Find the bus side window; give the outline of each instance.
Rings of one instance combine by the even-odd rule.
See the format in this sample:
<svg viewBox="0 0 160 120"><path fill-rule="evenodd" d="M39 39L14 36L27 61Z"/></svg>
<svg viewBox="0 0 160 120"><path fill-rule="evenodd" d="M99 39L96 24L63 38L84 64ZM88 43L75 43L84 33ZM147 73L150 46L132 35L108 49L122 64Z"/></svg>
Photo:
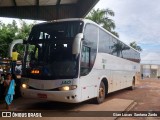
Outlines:
<svg viewBox="0 0 160 120"><path fill-rule="evenodd" d="M86 46L83 45L82 47L81 56L81 73L80 71L81 75L82 76L87 75L90 71L90 48Z"/></svg>

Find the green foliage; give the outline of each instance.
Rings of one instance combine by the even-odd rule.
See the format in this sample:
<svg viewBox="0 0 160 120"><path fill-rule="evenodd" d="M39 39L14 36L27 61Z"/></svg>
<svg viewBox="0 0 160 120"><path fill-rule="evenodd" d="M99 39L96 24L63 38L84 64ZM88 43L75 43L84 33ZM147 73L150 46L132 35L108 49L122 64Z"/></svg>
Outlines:
<svg viewBox="0 0 160 120"><path fill-rule="evenodd" d="M36 21L31 24L29 24L22 20L19 21L21 27L18 29L18 33L15 37L18 39L27 39L31 30L31 28L32 28L35 23L36 25Z"/></svg>
<svg viewBox="0 0 160 120"><path fill-rule="evenodd" d="M6 57L7 52L8 52L9 45L12 41L12 39L14 39L16 32L17 34L18 29L15 19L14 21L13 19L12 24L7 24L7 25L1 22L0 23L0 54L4 57Z"/></svg>
<svg viewBox="0 0 160 120"><path fill-rule="evenodd" d="M141 52L142 50L142 48L140 46L136 45L138 44L134 41L130 43L130 46L137 50Z"/></svg>
<svg viewBox="0 0 160 120"><path fill-rule="evenodd" d="M86 16L86 19L89 19L95 22L100 25L107 30L116 36L119 37L118 33L114 31L114 30L116 26L113 20L108 17L110 16L114 16L115 15L113 11L109 9L101 9L103 10L97 9L98 10L93 9L89 14L90 15Z"/></svg>
<svg viewBox="0 0 160 120"><path fill-rule="evenodd" d="M10 57L8 56L9 54L8 55L9 50L9 46L12 41L16 39L27 39L27 38L29 35L30 31L32 27L35 23L35 22L31 24L27 24L25 21L21 20L19 20L19 24L17 24L17 23L14 19L11 24L5 24L0 21L0 56L5 57ZM23 47L24 49L23 45L16 45L15 48L20 54L21 57L23 53ZM20 27L17 26L21 25L20 26Z"/></svg>

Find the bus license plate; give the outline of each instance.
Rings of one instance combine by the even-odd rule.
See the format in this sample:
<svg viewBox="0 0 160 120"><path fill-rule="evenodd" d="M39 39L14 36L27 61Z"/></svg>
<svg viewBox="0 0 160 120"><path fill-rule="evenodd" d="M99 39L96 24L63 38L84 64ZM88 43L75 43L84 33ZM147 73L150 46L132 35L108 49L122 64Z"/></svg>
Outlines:
<svg viewBox="0 0 160 120"><path fill-rule="evenodd" d="M46 99L47 97L47 95L45 94L39 94L41 93L37 94L38 98L41 98Z"/></svg>

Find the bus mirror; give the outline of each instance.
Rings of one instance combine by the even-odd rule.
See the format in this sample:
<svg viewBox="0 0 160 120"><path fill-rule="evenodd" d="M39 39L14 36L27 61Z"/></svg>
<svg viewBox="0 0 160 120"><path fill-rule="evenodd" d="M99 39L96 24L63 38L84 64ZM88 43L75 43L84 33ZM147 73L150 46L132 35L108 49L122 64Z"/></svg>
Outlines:
<svg viewBox="0 0 160 120"><path fill-rule="evenodd" d="M72 49L72 54L76 55L80 53L80 47L81 41L83 37L83 34L82 33L78 33L75 38L73 42Z"/></svg>
<svg viewBox="0 0 160 120"><path fill-rule="evenodd" d="M9 50L9 56L12 57L12 53L13 49L16 44L23 44L23 39L16 39L18 40L13 40L10 45Z"/></svg>

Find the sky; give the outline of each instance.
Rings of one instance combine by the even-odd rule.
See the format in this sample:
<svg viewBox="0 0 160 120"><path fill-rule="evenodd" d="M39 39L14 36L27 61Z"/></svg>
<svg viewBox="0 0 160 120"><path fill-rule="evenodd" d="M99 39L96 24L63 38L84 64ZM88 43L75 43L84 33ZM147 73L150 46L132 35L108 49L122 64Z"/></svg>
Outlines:
<svg viewBox="0 0 160 120"><path fill-rule="evenodd" d="M155 61L159 61L160 63L160 9L159 4L160 6L160 0L111 0L100 0L96 6L93 8L98 9L96 8L104 9L108 8L114 11L115 12L115 16L111 18L115 21L116 27L115 31L119 34L121 40L128 44L131 42L136 41L136 42L143 50L141 54L142 63L147 61L152 63ZM4 18L0 18L0 21L5 22L7 23L12 21L14 19Z"/></svg>
<svg viewBox="0 0 160 120"><path fill-rule="evenodd" d="M115 21L116 27L115 31L119 33L120 37L121 40L128 44L131 42L136 41L136 42L143 50L141 54L142 63L147 61L153 63L153 61L160 61L160 5L160 0L111 0L100 0L96 6L95 5L95 9L100 8L100 9L104 9L108 8L114 11L115 15L115 16L111 18Z"/></svg>

